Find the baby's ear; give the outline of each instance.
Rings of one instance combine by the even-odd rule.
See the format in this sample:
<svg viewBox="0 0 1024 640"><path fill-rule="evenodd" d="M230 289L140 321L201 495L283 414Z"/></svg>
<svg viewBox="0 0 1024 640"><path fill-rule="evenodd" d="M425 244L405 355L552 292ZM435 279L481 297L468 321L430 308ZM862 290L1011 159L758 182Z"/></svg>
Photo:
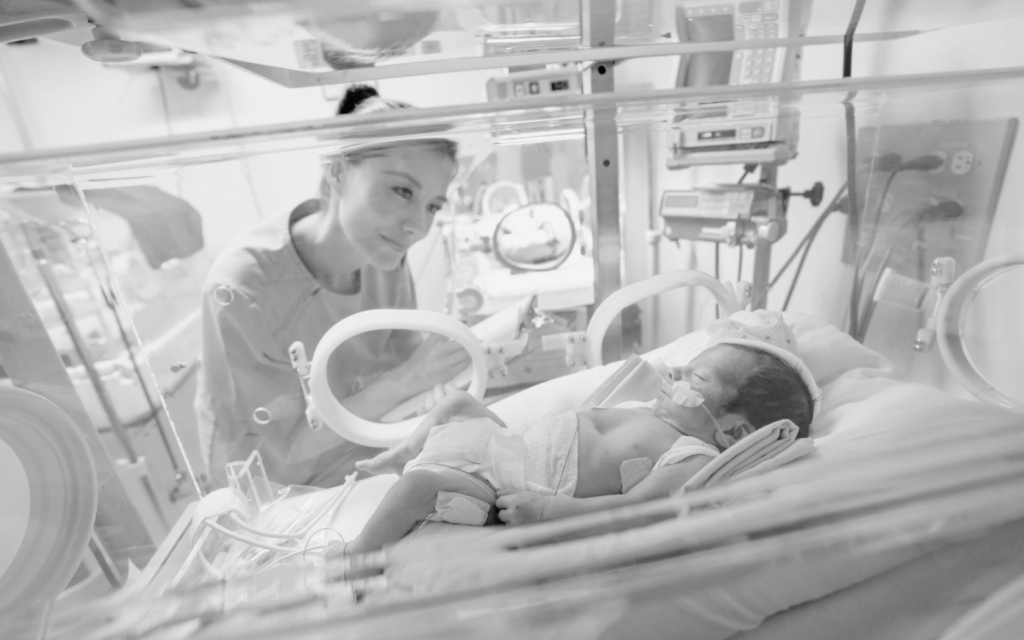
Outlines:
<svg viewBox="0 0 1024 640"><path fill-rule="evenodd" d="M720 445L724 448L728 448L740 440L754 432L757 429L745 419L741 417L737 417L733 422L723 430L717 433L717 437Z"/></svg>

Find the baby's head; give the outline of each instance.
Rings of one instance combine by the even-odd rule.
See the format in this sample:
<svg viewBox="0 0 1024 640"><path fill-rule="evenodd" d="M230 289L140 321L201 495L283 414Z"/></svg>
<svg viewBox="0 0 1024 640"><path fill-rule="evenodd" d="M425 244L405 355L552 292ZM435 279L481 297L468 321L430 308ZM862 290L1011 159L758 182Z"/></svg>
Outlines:
<svg viewBox="0 0 1024 640"><path fill-rule="evenodd" d="M666 393L660 394L657 411L680 430L724 449L757 429L782 419L789 419L799 428L799 437L806 437L820 401L820 393L808 369L796 352L796 341L790 328L782 322L781 315L768 312L741 312L726 320L714 323L709 328L711 345L685 366L673 368L676 402ZM687 397L696 398L695 391L704 402L686 401ZM684 389L688 383L692 391Z"/></svg>

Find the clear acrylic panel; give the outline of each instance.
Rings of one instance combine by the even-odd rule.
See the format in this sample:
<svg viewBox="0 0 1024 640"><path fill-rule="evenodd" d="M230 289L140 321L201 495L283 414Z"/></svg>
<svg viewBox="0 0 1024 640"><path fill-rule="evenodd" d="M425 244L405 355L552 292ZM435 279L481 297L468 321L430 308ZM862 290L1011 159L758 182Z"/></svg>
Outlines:
<svg viewBox="0 0 1024 640"><path fill-rule="evenodd" d="M958 569L992 577L1019 569L1020 414L977 401L941 357L940 305L958 276L1020 247L1014 148L1023 74L1009 69L977 73L650 90L536 99L526 108L505 102L385 113L0 157L1 364L6 434L37 424L67 443L51 456L64 458L42 533L68 530L63 544L86 552L83 563L32 551L46 583L24 590L24 636L41 625L49 637L235 637L406 635L412 624L429 637L521 636L524 630L593 639L693 627L714 638L738 629L700 627L709 588L760 599L784 577L802 585L786 595L788 607L912 564L940 585ZM243 439L285 415L314 449L335 439L306 425L307 398L289 345L300 338L310 358L316 345L288 324L305 308L294 292L309 285L321 299L371 290L370 271L319 286L315 277L284 279L279 302L255 300L251 283L211 280L219 265L254 254L253 237L291 252L268 270L308 267L291 234L337 173L337 155L387 145L432 144L441 138L460 143L452 184L437 179L447 201L404 258L409 279L379 286L403 294L384 307L429 309L487 335L489 380L482 401L513 428L587 396L617 367L587 369L566 360L607 291L599 275L612 264L625 286L685 268L748 284L768 309L805 313L823 320L791 316L826 399L813 434L816 451L798 465L627 509L528 528L424 527L395 547L354 557L343 553L396 478L350 479L357 452L314 473L280 472L292 453L214 472L196 384L220 380L209 350L219 334L206 324L234 309L265 332L267 349L239 355L232 385L252 384L235 418ZM724 313L710 293L686 289L632 304L612 326L607 362L661 348L668 359L694 355L700 331ZM1007 359L1017 326L1019 273L1010 269L980 284L961 325L971 364L1002 393L1019 401L1020 371ZM617 243L606 246L592 165L605 159L619 176ZM12 448L11 481L23 497L41 482L43 463ZM381 374L400 366L387 338L369 339L380 347L358 355ZM601 115L618 143L614 159L594 156ZM982 535L957 559L926 559L923 552ZM829 578L819 592L801 591L808 566ZM322 470L334 474L324 490L308 487ZM978 546L998 549L998 560L979 558ZM38 505L35 496L16 505L22 515ZM808 624L775 617L763 626Z"/></svg>
<svg viewBox="0 0 1024 640"><path fill-rule="evenodd" d="M708 83L723 75L749 83L780 80L787 73L782 49L752 48L745 41L805 39L807 45L840 43L853 22L861 39L897 38L972 22L999 20L1021 15L1022 8L1011 0L993 0L968 6L961 3L855 1L767 0L763 2L704 0L539 0L432 2L393 0L357 4L306 0L287 2L238 2L234 0L185 4L173 0L127 3L82 0L82 8L100 24L123 32L123 38L220 57L287 87L310 86L460 70L587 61L593 59L593 49L617 46L605 59L622 59L636 56L694 54L697 70L681 77L678 86ZM573 93L579 90L570 84L550 90L541 82L534 91L509 85L508 97L540 93ZM614 23L614 33L604 33L601 26ZM519 55L521 62L503 58Z"/></svg>

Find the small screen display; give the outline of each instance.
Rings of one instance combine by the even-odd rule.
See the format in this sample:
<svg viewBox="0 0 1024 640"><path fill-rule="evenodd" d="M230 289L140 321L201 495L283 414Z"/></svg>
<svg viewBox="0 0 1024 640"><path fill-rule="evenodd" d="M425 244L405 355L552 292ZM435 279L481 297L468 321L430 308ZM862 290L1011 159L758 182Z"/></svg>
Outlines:
<svg viewBox="0 0 1024 640"><path fill-rule="evenodd" d="M563 91L569 89L569 80L557 80L551 82L551 91Z"/></svg>
<svg viewBox="0 0 1024 640"><path fill-rule="evenodd" d="M722 52L704 52L683 56L677 78L677 86L713 86L729 84L733 55L731 51ZM730 14L719 14L710 16L688 17L681 21L677 20L677 26L682 27L679 41L699 43L730 41L735 39L734 17Z"/></svg>
<svg viewBox="0 0 1024 640"><path fill-rule="evenodd" d="M697 136L698 140L708 140L731 139L736 138L736 129L730 129L726 130L700 131Z"/></svg>
<svg viewBox="0 0 1024 640"><path fill-rule="evenodd" d="M697 207L699 203L699 196L694 195L674 194L666 196L664 205L666 208L681 209L693 209Z"/></svg>

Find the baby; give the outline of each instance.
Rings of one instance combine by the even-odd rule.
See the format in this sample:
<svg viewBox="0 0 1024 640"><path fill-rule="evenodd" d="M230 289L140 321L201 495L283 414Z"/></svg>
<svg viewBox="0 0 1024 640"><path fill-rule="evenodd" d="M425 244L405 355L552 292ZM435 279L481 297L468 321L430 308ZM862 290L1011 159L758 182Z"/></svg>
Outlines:
<svg viewBox="0 0 1024 640"><path fill-rule="evenodd" d="M558 414L521 429L508 429L497 415L466 393L451 394L438 404L410 436L397 447L356 465L366 473L402 473L359 535L345 547L344 553L365 553L397 541L438 511L439 497L452 490L450 467L473 474L496 490L497 517L506 524L515 525L570 516L668 497L720 452L761 427L783 419L792 420L805 438L821 397L808 368L796 354L796 339L777 313L742 312L710 326L711 345L685 366L672 369L673 382L667 381L652 402L628 402L609 409L594 409Z"/></svg>

